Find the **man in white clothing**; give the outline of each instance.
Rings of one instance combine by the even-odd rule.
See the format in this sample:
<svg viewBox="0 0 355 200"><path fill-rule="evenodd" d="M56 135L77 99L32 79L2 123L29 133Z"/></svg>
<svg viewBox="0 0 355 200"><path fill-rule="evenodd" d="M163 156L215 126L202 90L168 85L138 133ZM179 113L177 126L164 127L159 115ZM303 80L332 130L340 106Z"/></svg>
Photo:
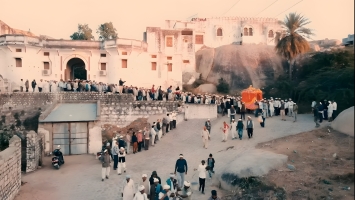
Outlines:
<svg viewBox="0 0 355 200"><path fill-rule="evenodd" d="M123 200L132 200L134 197L134 182L131 178L130 175L126 175L126 179L123 184L123 192L122 194Z"/></svg>
<svg viewBox="0 0 355 200"><path fill-rule="evenodd" d="M151 137L150 136L151 140L152 143L150 144L153 146L155 146L155 138L157 133L156 132L155 128L153 127L155 127L154 124L156 123L153 123L150 133Z"/></svg>
<svg viewBox="0 0 355 200"><path fill-rule="evenodd" d="M204 126L201 136L202 136L202 140L204 145L204 147L206 150L208 146L208 142L210 138L210 134L206 127L207 126Z"/></svg>
<svg viewBox="0 0 355 200"><path fill-rule="evenodd" d="M232 121L230 125L231 134L232 138L232 140L237 139L236 136L236 130L237 122L236 124L235 119L232 119Z"/></svg>
<svg viewBox="0 0 355 200"><path fill-rule="evenodd" d="M126 152L124 148L122 147L121 147L119 152L118 155L118 166L117 171L118 175L121 175L122 168L124 173L126 172L126 167L125 160Z"/></svg>
<svg viewBox="0 0 355 200"><path fill-rule="evenodd" d="M205 185L206 175L207 169L206 171L207 164L206 166L205 160L202 160L200 166L199 164L198 169L195 169L195 171L198 170L199 174L199 191L201 191L203 195L204 193Z"/></svg>
<svg viewBox="0 0 355 200"><path fill-rule="evenodd" d="M333 121L337 116L337 104L333 99L332 104L333 108L332 119Z"/></svg>
<svg viewBox="0 0 355 200"><path fill-rule="evenodd" d="M145 187L144 185L140 185L138 188L138 192L135 193L133 200L148 200L148 199L147 195L145 191Z"/></svg>
<svg viewBox="0 0 355 200"><path fill-rule="evenodd" d="M294 102L290 99L288 106L289 110L288 108L289 112L288 110L289 114L287 115L290 117L293 117L294 113L293 112L293 108Z"/></svg>

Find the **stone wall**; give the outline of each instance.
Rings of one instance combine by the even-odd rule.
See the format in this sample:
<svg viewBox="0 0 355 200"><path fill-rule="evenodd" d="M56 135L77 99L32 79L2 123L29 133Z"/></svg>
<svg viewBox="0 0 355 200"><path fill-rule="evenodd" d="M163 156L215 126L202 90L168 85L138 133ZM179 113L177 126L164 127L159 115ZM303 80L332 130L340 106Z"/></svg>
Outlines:
<svg viewBox="0 0 355 200"><path fill-rule="evenodd" d="M48 93L34 93L28 92L30 93L20 93L4 94L0 94L0 106L4 108L12 107L13 108L30 106L35 107L42 107L40 106L51 104L56 101L58 102L67 101L74 101L78 102L95 101L99 100L103 104L108 104L118 102L130 102L134 101L133 95L129 94L121 94L123 95L115 94L109 94L94 92L70 92Z"/></svg>
<svg viewBox="0 0 355 200"><path fill-rule="evenodd" d="M42 150L43 146L44 146L42 142L43 141L42 136L33 131L30 131L26 136L26 145L27 143L26 150L26 173L29 172L35 171L40 165L42 157Z"/></svg>
<svg viewBox="0 0 355 200"><path fill-rule="evenodd" d="M21 185L21 139L17 136L13 136L10 141L9 147L3 151L0 152L0 200L13 200L20 189Z"/></svg>
<svg viewBox="0 0 355 200"><path fill-rule="evenodd" d="M212 119L217 118L217 105L215 104L185 104L185 117L187 120L190 119L208 119L208 118Z"/></svg>

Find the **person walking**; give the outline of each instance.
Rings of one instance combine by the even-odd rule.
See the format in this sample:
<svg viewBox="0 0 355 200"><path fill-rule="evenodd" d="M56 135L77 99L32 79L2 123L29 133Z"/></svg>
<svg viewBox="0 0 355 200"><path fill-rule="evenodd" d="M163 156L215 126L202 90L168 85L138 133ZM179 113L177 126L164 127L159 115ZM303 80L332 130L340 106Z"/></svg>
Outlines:
<svg viewBox="0 0 355 200"><path fill-rule="evenodd" d="M315 128L317 128L321 125L318 123L319 112L316 104L313 108L314 120L315 124L316 124Z"/></svg>
<svg viewBox="0 0 355 200"><path fill-rule="evenodd" d="M208 133L211 133L211 123L209 118L205 123L205 125L206 129L210 132Z"/></svg>
<svg viewBox="0 0 355 200"><path fill-rule="evenodd" d="M230 123L232 123L232 120L235 119L236 111L233 105L231 105L230 112Z"/></svg>
<svg viewBox="0 0 355 200"><path fill-rule="evenodd" d="M244 102L242 102L241 105L241 109L240 113L241 113L240 119L245 120L246 107Z"/></svg>
<svg viewBox="0 0 355 200"><path fill-rule="evenodd" d="M131 200L133 199L135 195L134 194L134 181L132 180L130 175L126 175L126 179L123 184L123 192L122 194L123 200Z"/></svg>
<svg viewBox="0 0 355 200"><path fill-rule="evenodd" d="M232 119L232 121L230 125L230 129L232 138L232 140L237 139L236 136L236 130L237 132L236 128L237 124L235 121L235 119Z"/></svg>
<svg viewBox="0 0 355 200"><path fill-rule="evenodd" d="M108 150L106 149L104 150L104 154L101 158L102 166L102 180L103 182L105 178L108 179L109 179L110 168L111 158L110 160L110 155L108 154Z"/></svg>
<svg viewBox="0 0 355 200"><path fill-rule="evenodd" d="M222 130L222 137L223 135L222 140L223 138L222 142L226 142L228 138L228 134L229 126L224 120L223 124L223 128L221 128Z"/></svg>
<svg viewBox="0 0 355 200"><path fill-rule="evenodd" d="M139 130L137 134L137 140L138 148L138 152L140 152L142 148L143 144L143 137L142 130Z"/></svg>
<svg viewBox="0 0 355 200"><path fill-rule="evenodd" d="M113 170L117 170L118 161L118 157L119 151L118 142L116 141L114 141L114 145L112 149L113 160L114 162Z"/></svg>
<svg viewBox="0 0 355 200"><path fill-rule="evenodd" d="M134 131L132 137L133 150L133 154L137 153L138 151L138 140L136 135Z"/></svg>
<svg viewBox="0 0 355 200"><path fill-rule="evenodd" d="M146 190L144 185L140 185L138 188L138 190L134 195L134 196L133 200L148 200L147 194L146 194L145 190Z"/></svg>
<svg viewBox="0 0 355 200"><path fill-rule="evenodd" d="M126 148L126 153L129 154L130 152L131 141L132 139L131 135L128 133L126 135L126 140L125 142L122 138L123 145L125 146L121 146L119 143L119 148L123 147ZM122 137L123 139L123 136L120 136L120 138Z"/></svg>
<svg viewBox="0 0 355 200"><path fill-rule="evenodd" d="M161 120L159 119L157 120L156 129L158 130L157 134L158 138L158 141L160 141L162 136L162 129Z"/></svg>
<svg viewBox="0 0 355 200"><path fill-rule="evenodd" d="M144 131L144 146L145 150L148 150L149 148L150 135L150 131L148 131L148 130L145 126Z"/></svg>
<svg viewBox="0 0 355 200"><path fill-rule="evenodd" d="M208 171L210 179L211 177L212 179L212 173L214 173L215 159L214 159L212 154L209 154L209 156L207 160L207 164L209 167Z"/></svg>
<svg viewBox="0 0 355 200"><path fill-rule="evenodd" d="M240 140L242 140L243 135L244 125L242 121L242 119L239 119L236 127L238 134Z"/></svg>
<svg viewBox="0 0 355 200"><path fill-rule="evenodd" d="M147 174L143 174L142 177L141 182L140 180L140 185L143 186L144 186L144 192L147 196L147 199L149 199L150 193L150 183L148 179L147 178Z"/></svg>
<svg viewBox="0 0 355 200"><path fill-rule="evenodd" d="M204 193L205 185L206 175L207 169L206 171L207 166L205 162L205 160L202 160L200 165L199 165L197 169L194 169L195 171L197 170L199 173L199 192L200 190L202 194L206 194Z"/></svg>
<svg viewBox="0 0 355 200"><path fill-rule="evenodd" d="M249 139L253 137L253 133L254 125L252 120L250 116L248 116L247 125L246 124L247 130L247 132Z"/></svg>
<svg viewBox="0 0 355 200"><path fill-rule="evenodd" d="M295 103L293 103L293 107L294 121L295 123L297 121L298 107L299 106Z"/></svg>
<svg viewBox="0 0 355 200"><path fill-rule="evenodd" d="M121 147L119 152L118 155L118 166L117 171L118 175L121 175L122 168L124 173L126 172L126 165L125 160L126 152L124 148L122 147Z"/></svg>
<svg viewBox="0 0 355 200"><path fill-rule="evenodd" d="M216 190L212 190L211 193L211 197L207 200L221 200L217 195L217 191Z"/></svg>
<svg viewBox="0 0 355 200"><path fill-rule="evenodd" d="M201 134L202 138L203 145L205 146L203 146L206 150L208 146L208 142L210 139L210 134L206 127L204 125L204 127Z"/></svg>
<svg viewBox="0 0 355 200"><path fill-rule="evenodd" d="M281 116L283 121L286 121L285 116L285 104L283 100L281 100L280 113Z"/></svg>
<svg viewBox="0 0 355 200"><path fill-rule="evenodd" d="M152 146L154 147L155 146L155 142L156 132L154 122L150 131L151 145Z"/></svg>
<svg viewBox="0 0 355 200"><path fill-rule="evenodd" d="M184 176L187 175L188 168L187 163L187 161L183 158L183 154L180 154L179 157L180 158L176 161L174 173L176 176L176 172L178 172L178 184L180 188L182 188L184 181Z"/></svg>

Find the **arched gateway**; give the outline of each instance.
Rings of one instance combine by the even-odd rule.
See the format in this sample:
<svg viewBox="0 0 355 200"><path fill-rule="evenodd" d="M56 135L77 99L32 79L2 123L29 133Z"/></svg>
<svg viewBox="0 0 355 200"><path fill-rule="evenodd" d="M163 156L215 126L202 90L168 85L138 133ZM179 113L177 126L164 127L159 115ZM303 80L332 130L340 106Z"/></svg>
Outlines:
<svg viewBox="0 0 355 200"><path fill-rule="evenodd" d="M81 58L75 57L76 58L71 58L67 63L65 71L65 76L64 74L65 80L71 79L70 80L78 79L83 80L87 80L87 71L85 67L85 63Z"/></svg>

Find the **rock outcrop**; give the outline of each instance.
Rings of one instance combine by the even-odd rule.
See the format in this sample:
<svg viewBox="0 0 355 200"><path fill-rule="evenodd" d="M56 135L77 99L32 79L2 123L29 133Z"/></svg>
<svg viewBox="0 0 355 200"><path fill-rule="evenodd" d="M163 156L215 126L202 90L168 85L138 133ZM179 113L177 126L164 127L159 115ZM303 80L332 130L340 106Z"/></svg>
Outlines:
<svg viewBox="0 0 355 200"><path fill-rule="evenodd" d="M270 82L274 81L284 71L284 67L287 67L287 62L275 53L273 46L261 45L227 45L216 48L206 48L196 52L196 65L197 73L202 73L202 78L211 83L218 84L218 80L221 78L225 79L231 86L231 90L235 90L239 91L253 85L254 87L261 88Z"/></svg>
<svg viewBox="0 0 355 200"><path fill-rule="evenodd" d="M343 133L347 134L351 136L354 136L354 106L353 106L341 112L335 119L332 123L331 126L333 129Z"/></svg>

